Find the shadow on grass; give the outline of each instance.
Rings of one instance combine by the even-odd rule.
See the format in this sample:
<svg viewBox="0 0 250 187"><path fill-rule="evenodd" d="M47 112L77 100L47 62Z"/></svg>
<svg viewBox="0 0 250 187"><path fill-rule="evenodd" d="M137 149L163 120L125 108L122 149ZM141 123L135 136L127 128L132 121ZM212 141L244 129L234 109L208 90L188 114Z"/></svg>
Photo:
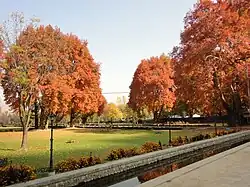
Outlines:
<svg viewBox="0 0 250 187"><path fill-rule="evenodd" d="M87 133L104 134L114 134L118 133L123 134L129 134L141 132L146 132L146 131L150 132L152 130L132 130L116 129L107 128L105 129L82 129L78 128L80 129L66 129L66 131L68 131L76 133Z"/></svg>
<svg viewBox="0 0 250 187"><path fill-rule="evenodd" d="M0 148L0 151L17 151L17 150L10 148Z"/></svg>

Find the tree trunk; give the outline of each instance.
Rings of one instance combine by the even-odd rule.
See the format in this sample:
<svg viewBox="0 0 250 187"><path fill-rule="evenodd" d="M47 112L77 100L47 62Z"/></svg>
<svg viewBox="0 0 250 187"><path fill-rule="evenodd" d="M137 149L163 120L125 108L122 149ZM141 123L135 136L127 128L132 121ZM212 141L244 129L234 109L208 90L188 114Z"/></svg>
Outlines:
<svg viewBox="0 0 250 187"><path fill-rule="evenodd" d="M49 121L47 116L45 120L45 125L44 127L47 131L49 125Z"/></svg>
<svg viewBox="0 0 250 187"><path fill-rule="evenodd" d="M38 103L36 100L34 104L34 108L35 122L35 129L38 129L39 127L39 121L38 116L39 118L38 113Z"/></svg>
<svg viewBox="0 0 250 187"><path fill-rule="evenodd" d="M70 122L69 123L70 127L74 127L74 125L75 113L73 109L71 109L70 118Z"/></svg>
<svg viewBox="0 0 250 187"><path fill-rule="evenodd" d="M164 105L162 105L160 110L159 113L158 118L159 120L162 115L162 113L164 109Z"/></svg>
<svg viewBox="0 0 250 187"><path fill-rule="evenodd" d="M158 120L158 111L154 111L153 114L154 121L157 122Z"/></svg>
<svg viewBox="0 0 250 187"><path fill-rule="evenodd" d="M30 123L31 110L28 110L28 112L27 117L25 114L26 120L23 121L23 116L20 117L23 131L22 138L21 149L27 150L27 144L28 138L27 140L28 135L28 131Z"/></svg>
<svg viewBox="0 0 250 187"><path fill-rule="evenodd" d="M88 116L87 118L87 116L83 116L81 117L82 123L83 124L85 125L87 121Z"/></svg>
<svg viewBox="0 0 250 187"><path fill-rule="evenodd" d="M41 108L40 121L39 128L44 129L45 129L46 125L46 121L45 117L46 119L44 107L42 105Z"/></svg>
<svg viewBox="0 0 250 187"><path fill-rule="evenodd" d="M23 127L22 136L21 149L26 150L27 150L27 145L28 141L27 137L28 139L28 128L24 125Z"/></svg>

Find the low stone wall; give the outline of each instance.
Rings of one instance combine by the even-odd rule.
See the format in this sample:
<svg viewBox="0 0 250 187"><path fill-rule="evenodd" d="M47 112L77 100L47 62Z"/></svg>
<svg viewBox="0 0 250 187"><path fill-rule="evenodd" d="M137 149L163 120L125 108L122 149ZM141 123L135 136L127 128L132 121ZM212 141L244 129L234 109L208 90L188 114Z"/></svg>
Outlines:
<svg viewBox="0 0 250 187"><path fill-rule="evenodd" d="M110 162L103 164L97 165L90 167L68 172L63 173L52 176L31 181L14 185L11 187L40 187L42 186L47 187L82 186L93 186L97 187L100 186L104 187L109 185L140 174L144 172L161 166L170 164L178 162L189 159L201 157L205 153L209 151L216 151L218 152L223 151L250 141L250 131L245 131L236 133L219 137L201 141L192 143L177 147L167 149L133 157Z"/></svg>

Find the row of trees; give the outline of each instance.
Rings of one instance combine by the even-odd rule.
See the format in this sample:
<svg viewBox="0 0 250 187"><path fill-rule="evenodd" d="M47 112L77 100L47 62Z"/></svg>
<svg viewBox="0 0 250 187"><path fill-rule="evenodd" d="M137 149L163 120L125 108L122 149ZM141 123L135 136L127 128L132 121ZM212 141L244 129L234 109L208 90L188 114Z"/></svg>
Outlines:
<svg viewBox="0 0 250 187"><path fill-rule="evenodd" d="M233 0L235 1L221 0L214 1L210 0L204 0L196 3L193 10L189 11L184 19L185 26L184 30L181 34L181 41L179 46L174 47L169 59L165 54L158 57L151 57L150 59L142 60L134 74L134 77L130 87L131 90L129 104L134 110L141 110L145 108L154 113L154 119L158 119L162 112L171 110L174 106L174 111L185 111L191 116L195 113L199 113L205 115L220 115L227 114L230 118L229 123L239 123L241 116L241 109L249 103L247 85L246 66L250 61L250 0Z"/></svg>
<svg viewBox="0 0 250 187"><path fill-rule="evenodd" d="M224 0L206 0L197 2L192 10L188 12L184 20L185 25L184 30L181 34L181 43L175 47L169 57L164 54L160 56L142 60L135 73L130 88L130 95L128 105L123 110L131 110L139 116L146 112L152 112L155 120L159 119L163 114L167 114L171 111L186 111L191 115L197 112L204 115L218 115L227 114L232 117L232 122L238 121L243 103L248 103L245 68L249 61L250 53L250 2L246 0L236 0L232 1ZM100 115L104 112L111 111L110 116L118 112L112 104L105 107L106 102L101 93L100 84L100 65L95 62L88 49L86 41L81 41L78 37L71 34L62 33L59 28L55 28L51 26L37 26L37 20L25 21L22 14L14 13L9 21L5 22L0 30L1 84L4 90L5 101L13 110L19 114L23 130L22 148L27 148L27 132L34 115L34 122L37 127L45 127L50 115L55 115L57 123L66 116L70 117L69 124L73 126L75 120L79 118L84 122L93 114Z"/></svg>
<svg viewBox="0 0 250 187"><path fill-rule="evenodd" d="M134 110L128 105L126 97L123 96L121 99L121 97L117 97L117 99L116 103L110 103L105 105L103 112L101 115L94 114L88 118L88 122L106 122L104 123L110 122L108 123L117 122L124 122L135 123L139 121L137 120L145 120L153 118L152 117L151 112L148 112L147 108L142 111L137 112L139 111Z"/></svg>

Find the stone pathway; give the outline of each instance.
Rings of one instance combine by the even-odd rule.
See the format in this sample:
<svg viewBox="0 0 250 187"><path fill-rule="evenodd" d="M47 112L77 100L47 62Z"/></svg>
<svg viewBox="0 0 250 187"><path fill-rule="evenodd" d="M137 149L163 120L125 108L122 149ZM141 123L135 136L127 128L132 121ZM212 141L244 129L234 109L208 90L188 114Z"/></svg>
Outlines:
<svg viewBox="0 0 250 187"><path fill-rule="evenodd" d="M173 172L157 178L140 185L140 187L250 187L250 142L208 158L190 165L177 170Z"/></svg>

